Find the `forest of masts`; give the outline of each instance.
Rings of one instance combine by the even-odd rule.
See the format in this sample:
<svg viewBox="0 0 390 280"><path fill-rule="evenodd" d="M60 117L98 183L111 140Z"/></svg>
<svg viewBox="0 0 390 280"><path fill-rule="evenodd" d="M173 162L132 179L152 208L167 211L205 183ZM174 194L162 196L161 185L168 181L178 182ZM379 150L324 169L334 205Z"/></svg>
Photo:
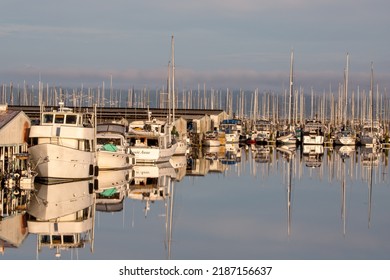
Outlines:
<svg viewBox="0 0 390 280"><path fill-rule="evenodd" d="M286 88L282 93L267 91L260 93L258 89L251 91L227 89L223 90L207 89L206 84L198 85L197 89L184 89L180 92L175 88L175 99L173 105L178 109L212 109L223 110L231 117L249 120L264 119L270 120L277 124L303 124L306 119L316 119L334 127L338 126L347 122L356 126L366 121L375 120L383 124L387 134L390 117L390 101L385 88L382 92L378 85L368 90L357 88L348 94L344 84L340 83L336 92L331 88L320 93L311 88L310 93L305 93L303 87L293 90L291 100L291 108L289 98L289 92ZM168 90L163 87L152 90L146 87L139 90L132 88L125 90L113 89L111 76L109 89L105 87L105 83L95 88L67 88L45 85L40 80L37 89L24 82L22 86L3 83L1 88L0 103L18 106L58 106L58 102L62 100L69 107L92 107L95 103L99 107L142 108L168 108Z"/></svg>

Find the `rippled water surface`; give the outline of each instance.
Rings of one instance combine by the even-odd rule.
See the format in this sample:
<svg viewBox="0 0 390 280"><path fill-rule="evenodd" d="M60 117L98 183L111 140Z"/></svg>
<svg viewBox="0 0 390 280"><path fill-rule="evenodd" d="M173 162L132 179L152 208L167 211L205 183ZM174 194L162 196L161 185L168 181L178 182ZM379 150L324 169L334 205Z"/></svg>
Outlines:
<svg viewBox="0 0 390 280"><path fill-rule="evenodd" d="M0 222L0 259L124 259L340 259L390 259L390 191L388 159L388 151L363 148L338 148L334 149L313 147L309 152L289 147L273 148L250 146L233 146L214 150L192 151L190 157L175 157L169 163L156 166L135 166L134 170L99 174L98 192L90 194L92 185L87 182L79 182L66 185L36 185L39 192L31 195L28 207L29 215L22 209L4 214ZM68 234L85 241L80 248L67 248L55 245L65 241L52 240L52 249L44 244L49 233L67 227ZM90 215L84 228L73 221ZM37 216L41 221L52 220L37 231ZM112 190L111 194L101 195L103 190ZM82 210L76 215L72 212Z"/></svg>

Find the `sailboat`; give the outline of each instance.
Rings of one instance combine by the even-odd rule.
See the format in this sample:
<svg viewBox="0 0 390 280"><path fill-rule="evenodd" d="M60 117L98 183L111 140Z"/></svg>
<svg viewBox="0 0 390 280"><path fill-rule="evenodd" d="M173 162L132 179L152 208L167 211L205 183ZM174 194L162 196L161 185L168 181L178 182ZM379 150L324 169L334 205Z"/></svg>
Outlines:
<svg viewBox="0 0 390 280"><path fill-rule="evenodd" d="M380 124L378 120L374 121L373 114L373 63L371 63L371 68L370 91L370 119L364 122L363 126L361 130L360 140L360 144L366 146L375 146L380 144L382 140L383 136L383 129Z"/></svg>
<svg viewBox="0 0 390 280"><path fill-rule="evenodd" d="M347 59L345 72L344 79L344 94L345 98L344 103L344 108L343 125L338 131L335 136L334 143L337 145L347 145L352 146L356 145L356 133L351 124L348 124L347 120L348 116L348 89L349 67L349 55L347 52Z"/></svg>
<svg viewBox="0 0 390 280"><path fill-rule="evenodd" d="M187 146L186 139L180 138L182 137L177 137L176 133L176 127L174 126L175 118L176 97L175 92L175 70L174 41L174 37L172 34L171 41L171 63L172 71L171 80L168 84L169 90L168 89L168 94L172 96L172 121L170 121L170 126L169 128L173 138L173 142L177 144L174 153L174 155L183 155L187 154ZM170 117L170 113L168 117L169 119Z"/></svg>
<svg viewBox="0 0 390 280"><path fill-rule="evenodd" d="M290 77L289 98L289 102L288 121L287 126L283 127L283 129L277 131L276 139L276 143L279 144L285 145L286 144L295 144L297 143L297 139L295 129L292 123L291 117L292 113L292 106L293 84L293 69L294 55L293 51L291 51L290 64Z"/></svg>

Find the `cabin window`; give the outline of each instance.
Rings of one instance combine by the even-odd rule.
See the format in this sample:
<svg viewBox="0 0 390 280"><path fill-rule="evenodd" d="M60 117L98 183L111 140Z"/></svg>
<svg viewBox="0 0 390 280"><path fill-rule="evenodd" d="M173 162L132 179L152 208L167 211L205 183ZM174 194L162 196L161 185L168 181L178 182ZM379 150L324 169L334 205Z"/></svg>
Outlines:
<svg viewBox="0 0 390 280"><path fill-rule="evenodd" d="M113 144L117 146L121 145L121 142L119 138L97 138L97 143L98 145Z"/></svg>
<svg viewBox="0 0 390 280"><path fill-rule="evenodd" d="M58 124L63 124L64 122L64 120L65 116L63 115L55 115L55 123Z"/></svg>
<svg viewBox="0 0 390 280"><path fill-rule="evenodd" d="M77 115L67 115L66 118L66 124L76 124L77 122Z"/></svg>
<svg viewBox="0 0 390 280"><path fill-rule="evenodd" d="M148 146L154 146L158 147L158 140L156 139L148 139Z"/></svg>
<svg viewBox="0 0 390 280"><path fill-rule="evenodd" d="M43 117L43 123L52 123L53 121L53 115L51 114L44 114Z"/></svg>

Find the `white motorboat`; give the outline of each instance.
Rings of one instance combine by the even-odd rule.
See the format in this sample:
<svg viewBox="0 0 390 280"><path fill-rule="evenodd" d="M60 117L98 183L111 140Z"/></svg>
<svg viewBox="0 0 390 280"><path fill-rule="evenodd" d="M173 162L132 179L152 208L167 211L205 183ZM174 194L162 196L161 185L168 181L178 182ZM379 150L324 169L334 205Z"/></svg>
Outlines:
<svg viewBox="0 0 390 280"><path fill-rule="evenodd" d="M167 162L176 151L178 144L173 142L168 127L168 122L154 119L153 120L141 121L135 121L130 124L128 133L126 137L130 145L131 150L135 157L137 163L152 163Z"/></svg>
<svg viewBox="0 0 390 280"><path fill-rule="evenodd" d="M323 124L319 121L314 119L315 120L310 120L306 121L303 132L303 144L306 145L323 145L324 143L324 128Z"/></svg>
<svg viewBox="0 0 390 280"><path fill-rule="evenodd" d="M98 124L97 129L96 139L97 143L97 158L99 170L105 170L128 169L135 164L135 156L131 152L130 148L125 138L125 126L120 124L112 123L105 124Z"/></svg>
<svg viewBox="0 0 390 280"><path fill-rule="evenodd" d="M47 182L63 182L75 180L84 180L92 178L96 172L97 166L95 146L95 114L91 113L87 113L73 112L70 108L65 108L61 101L59 111L55 110L51 112L41 112L40 124L31 126L30 133L31 146L28 150L30 155L33 169L37 171L37 179Z"/></svg>

